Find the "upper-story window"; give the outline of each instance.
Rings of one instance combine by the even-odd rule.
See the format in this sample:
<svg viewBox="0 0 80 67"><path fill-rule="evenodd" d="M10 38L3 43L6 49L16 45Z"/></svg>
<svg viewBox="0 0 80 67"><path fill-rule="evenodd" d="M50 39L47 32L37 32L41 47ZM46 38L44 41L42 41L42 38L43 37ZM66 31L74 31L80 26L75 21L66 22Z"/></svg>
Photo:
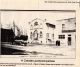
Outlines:
<svg viewBox="0 0 80 67"><path fill-rule="evenodd" d="M62 29L66 28L65 27L65 24L62 24Z"/></svg>
<svg viewBox="0 0 80 67"><path fill-rule="evenodd" d="M37 26L38 24L37 20L34 24L34 26Z"/></svg>
<svg viewBox="0 0 80 67"><path fill-rule="evenodd" d="M46 33L46 37L49 38L49 33Z"/></svg>
<svg viewBox="0 0 80 67"><path fill-rule="evenodd" d="M43 34L42 35L42 31L40 31L40 38L42 38Z"/></svg>

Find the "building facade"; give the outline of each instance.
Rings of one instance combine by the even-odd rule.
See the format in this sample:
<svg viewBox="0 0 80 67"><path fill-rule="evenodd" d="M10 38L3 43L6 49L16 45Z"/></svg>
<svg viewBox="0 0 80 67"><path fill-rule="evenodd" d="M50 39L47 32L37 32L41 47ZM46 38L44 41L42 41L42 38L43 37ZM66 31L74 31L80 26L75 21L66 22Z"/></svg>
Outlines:
<svg viewBox="0 0 80 67"><path fill-rule="evenodd" d="M54 39L59 40L60 40L62 46L71 46L75 47L76 41L76 18L67 18L69 19L65 19L57 20L56 28L55 35L56 36L58 36ZM57 31L57 32L56 33L56 31Z"/></svg>
<svg viewBox="0 0 80 67"><path fill-rule="evenodd" d="M45 20L44 20L37 18L35 19L30 22L29 23L28 38L29 43L42 44L49 44L56 45L56 41L60 41L60 46L74 46L75 48L76 40L76 19L74 18L70 18L66 19L56 20L56 22L51 22L53 23L47 22L46 18Z"/></svg>
<svg viewBox="0 0 80 67"><path fill-rule="evenodd" d="M35 19L30 22L29 21L29 25L30 27L28 37L29 35L29 41L30 43L43 44L53 44L54 42L54 33L55 25L47 22L46 19L44 20L36 18L37 19Z"/></svg>

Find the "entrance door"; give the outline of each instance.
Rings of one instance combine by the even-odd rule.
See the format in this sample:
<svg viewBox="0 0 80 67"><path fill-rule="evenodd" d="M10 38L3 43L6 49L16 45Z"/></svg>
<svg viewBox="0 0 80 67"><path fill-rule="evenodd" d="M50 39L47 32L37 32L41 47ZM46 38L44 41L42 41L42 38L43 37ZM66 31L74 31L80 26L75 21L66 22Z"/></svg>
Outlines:
<svg viewBox="0 0 80 67"><path fill-rule="evenodd" d="M34 32L33 38L34 36L34 40L38 40L38 31L36 29Z"/></svg>
<svg viewBox="0 0 80 67"><path fill-rule="evenodd" d="M71 45L71 37L68 37L68 45Z"/></svg>

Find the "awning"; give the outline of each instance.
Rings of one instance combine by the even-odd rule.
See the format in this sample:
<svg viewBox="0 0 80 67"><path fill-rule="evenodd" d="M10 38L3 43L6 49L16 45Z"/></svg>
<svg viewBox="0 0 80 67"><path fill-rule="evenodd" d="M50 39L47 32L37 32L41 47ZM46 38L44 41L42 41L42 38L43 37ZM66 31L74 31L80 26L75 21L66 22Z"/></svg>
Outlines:
<svg viewBox="0 0 80 67"><path fill-rule="evenodd" d="M76 32L75 28L74 30L62 30L62 33L74 32Z"/></svg>

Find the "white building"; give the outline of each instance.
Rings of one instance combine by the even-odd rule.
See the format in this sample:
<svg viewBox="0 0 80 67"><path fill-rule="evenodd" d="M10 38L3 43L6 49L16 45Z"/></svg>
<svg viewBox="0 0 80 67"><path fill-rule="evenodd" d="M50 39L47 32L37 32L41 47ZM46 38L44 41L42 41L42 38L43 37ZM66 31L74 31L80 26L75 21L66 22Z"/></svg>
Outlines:
<svg viewBox="0 0 80 67"><path fill-rule="evenodd" d="M57 20L57 22L55 31L55 35L53 36L58 36L54 39L56 40L60 40L62 47L63 45L66 46L71 46L75 47L76 41L76 19L74 18L67 18L69 19L65 19Z"/></svg>
<svg viewBox="0 0 80 67"><path fill-rule="evenodd" d="M30 22L29 21L29 25L30 27L28 37L29 35L29 42L32 43L45 44L54 44L54 33L55 25L50 23L51 22L48 23L45 18L45 20L44 20L37 18L35 19ZM53 23L54 23L54 22L53 21Z"/></svg>

